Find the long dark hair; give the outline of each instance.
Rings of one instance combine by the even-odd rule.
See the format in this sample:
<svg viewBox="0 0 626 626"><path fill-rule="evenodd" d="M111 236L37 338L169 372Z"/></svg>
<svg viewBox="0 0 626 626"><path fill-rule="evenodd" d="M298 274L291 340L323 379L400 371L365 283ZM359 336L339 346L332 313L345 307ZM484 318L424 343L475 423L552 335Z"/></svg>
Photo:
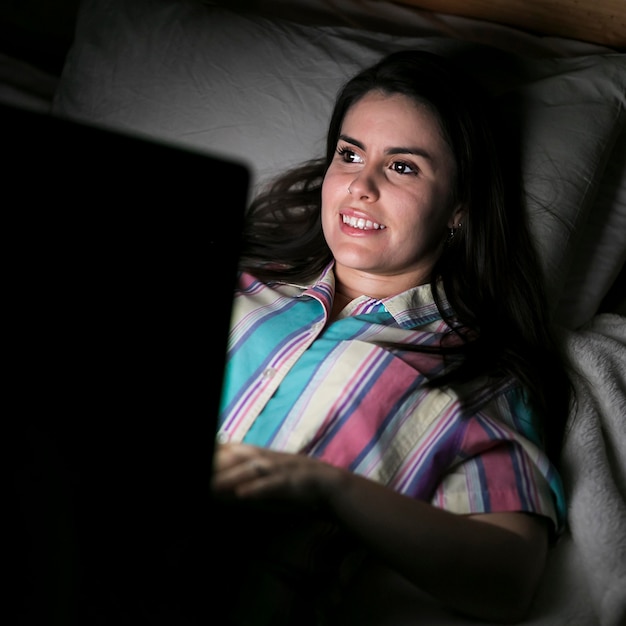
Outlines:
<svg viewBox="0 0 626 626"><path fill-rule="evenodd" d="M343 120L348 110L367 93L403 94L425 105L435 114L457 163L453 200L467 206L462 225L445 247L432 272L431 287L438 309L460 342L460 346L414 347L418 350L436 350L446 356L451 366L428 384L435 386L456 385L481 378L486 381L481 389L498 386L510 376L522 383L533 405L544 417L546 450L554 462L558 461L570 400L570 382L551 327L541 268L529 229L521 185L521 179L509 133L492 102L451 59L425 51L407 50L390 54L349 80L338 94L329 125L325 157L302 164L275 180L250 206L243 238L242 267L265 281L307 281L316 277L333 258L321 229L321 184L334 155ZM453 313L445 310L437 285L442 284Z"/></svg>

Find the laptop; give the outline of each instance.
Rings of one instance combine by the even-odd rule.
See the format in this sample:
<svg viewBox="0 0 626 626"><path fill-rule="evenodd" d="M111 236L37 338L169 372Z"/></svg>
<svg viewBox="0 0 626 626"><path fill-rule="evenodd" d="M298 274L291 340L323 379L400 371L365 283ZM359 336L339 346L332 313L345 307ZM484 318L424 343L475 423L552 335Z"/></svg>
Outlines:
<svg viewBox="0 0 626 626"><path fill-rule="evenodd" d="M4 350L7 393L3 418L17 429L10 440L15 459L12 474L15 505L10 507L15 534L18 623L80 624L201 623L214 611L210 597L210 526L214 511L209 486L228 329L243 216L251 179L246 164L136 136L2 105L0 109L4 181L2 232L4 259Z"/></svg>

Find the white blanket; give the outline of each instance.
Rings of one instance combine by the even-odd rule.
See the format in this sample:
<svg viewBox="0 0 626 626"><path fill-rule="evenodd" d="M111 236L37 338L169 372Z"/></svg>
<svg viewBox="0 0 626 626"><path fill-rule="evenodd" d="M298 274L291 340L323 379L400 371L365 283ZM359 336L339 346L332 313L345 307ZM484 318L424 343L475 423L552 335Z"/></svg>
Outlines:
<svg viewBox="0 0 626 626"><path fill-rule="evenodd" d="M583 579L588 583L590 607L600 626L624 626L626 622L626 318L611 314L597 315L587 326L565 335L565 343L570 358L577 371L574 375L578 406L571 416L563 453L563 477L569 498L569 521L572 546L579 556L579 564L583 569Z"/></svg>

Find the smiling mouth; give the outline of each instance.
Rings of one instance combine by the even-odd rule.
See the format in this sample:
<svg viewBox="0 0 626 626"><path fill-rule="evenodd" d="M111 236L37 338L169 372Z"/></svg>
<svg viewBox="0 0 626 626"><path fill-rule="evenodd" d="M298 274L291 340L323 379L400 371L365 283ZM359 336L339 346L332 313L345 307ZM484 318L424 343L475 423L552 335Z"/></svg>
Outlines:
<svg viewBox="0 0 626 626"><path fill-rule="evenodd" d="M342 215L342 219L343 223L357 229L362 230L376 230L381 229L381 230L386 228L384 225L361 218L357 218L352 216Z"/></svg>

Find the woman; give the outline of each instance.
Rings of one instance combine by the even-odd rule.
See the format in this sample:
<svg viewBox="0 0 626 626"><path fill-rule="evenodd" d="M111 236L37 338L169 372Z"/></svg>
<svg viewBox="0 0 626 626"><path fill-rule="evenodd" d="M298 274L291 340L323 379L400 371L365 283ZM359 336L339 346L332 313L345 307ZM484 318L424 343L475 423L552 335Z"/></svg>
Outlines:
<svg viewBox="0 0 626 626"><path fill-rule="evenodd" d="M293 510L309 512L336 525L367 559L358 563L378 562L453 609L485 620L515 622L527 613L544 566L549 542L563 528L565 508L556 466L569 402L567 376L551 335L540 272L525 219L519 187L508 178L490 126L496 122L484 103L470 95L477 89L447 60L422 50L395 52L348 81L338 96L329 126L326 157L290 171L252 203L244 235L242 271L235 301L213 487L216 494L238 503L269 503ZM274 545L266 527L254 541ZM314 554L325 555L317 533Z"/></svg>

